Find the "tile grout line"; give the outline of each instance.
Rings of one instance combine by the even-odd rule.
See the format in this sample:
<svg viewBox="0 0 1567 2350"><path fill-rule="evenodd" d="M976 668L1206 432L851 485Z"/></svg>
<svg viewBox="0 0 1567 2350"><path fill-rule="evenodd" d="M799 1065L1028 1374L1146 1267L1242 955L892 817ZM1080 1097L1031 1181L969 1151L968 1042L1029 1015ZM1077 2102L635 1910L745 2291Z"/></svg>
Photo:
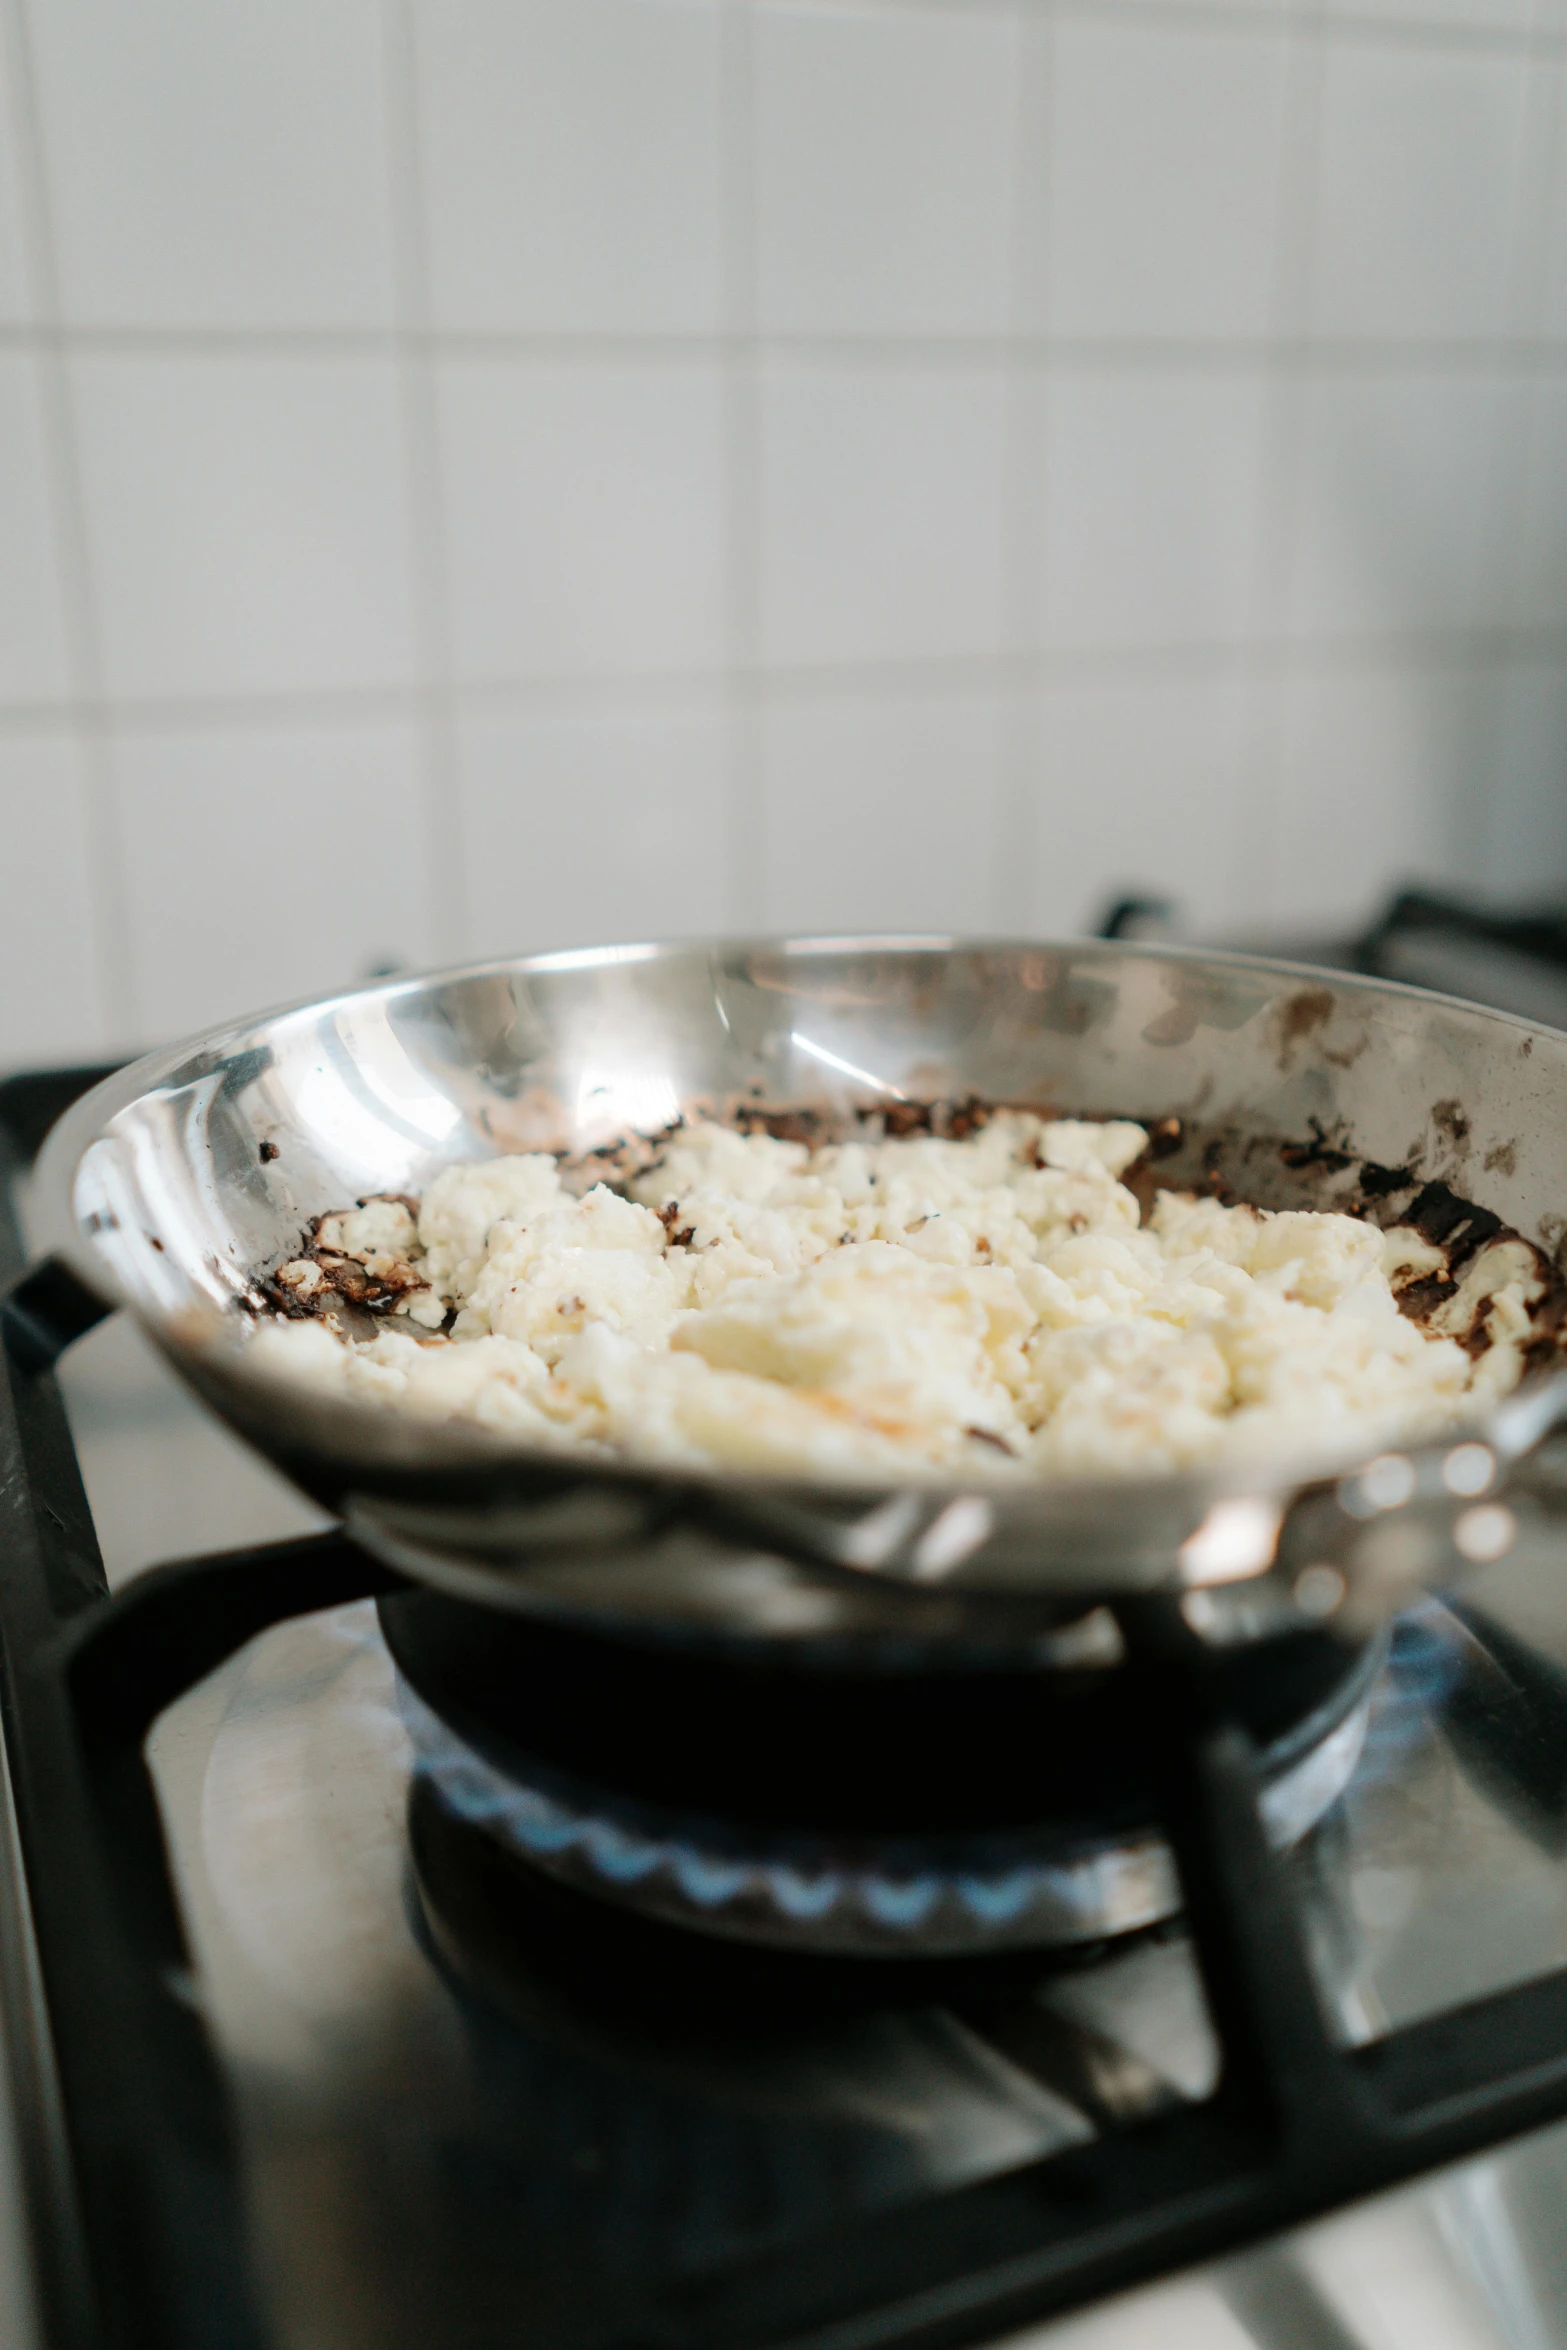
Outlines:
<svg viewBox="0 0 1567 2350"><path fill-rule="evenodd" d="M1241 778L1245 799L1229 885L1237 921L1248 924L1273 920L1286 776L1283 760L1278 700L1265 650L1283 636L1298 518L1294 487L1303 426L1300 374L1281 362L1292 332L1304 337L1310 318L1317 235L1325 49L1309 25L1294 18L1285 30L1284 116L1268 341L1274 356L1265 377L1252 575L1249 588L1241 733Z"/></svg>
<svg viewBox="0 0 1567 2350"><path fill-rule="evenodd" d="M1350 7L1326 8L1311 0L1191 0L1075 0L1021 0L1027 14L1076 17L1102 24L1128 24L1232 32L1242 37L1298 19L1351 46L1467 53L1517 53L1529 48L1530 24L1473 25L1439 14L1413 17ZM847 13L881 16L932 15L951 17L1008 15L1019 0L793 0L799 12L825 16ZM1566 27L1545 36L1552 50L1567 48Z"/></svg>
<svg viewBox="0 0 1567 2350"><path fill-rule="evenodd" d="M446 562L435 369L439 340L431 331L427 225L419 144L417 39L410 0L382 0L381 25L386 72L389 192L398 306L397 367L404 440L404 478L419 686L414 698L418 732L425 905L430 947L438 961L456 960L468 951L469 935L462 795L460 790L448 571Z"/></svg>
<svg viewBox="0 0 1567 2350"><path fill-rule="evenodd" d="M747 663L709 669L479 677L451 690L455 708L602 709L607 705L651 712L721 699L737 679L761 706L795 697L933 695L1064 682L1135 681L1195 673L1244 679L1253 665L1265 676L1333 676L1424 667L1447 668L1476 661L1567 659L1567 624L1426 630L1407 634L1255 640L1242 634L1229 639L1097 644L1010 653L763 666ZM185 727L352 726L392 718L416 720L430 698L417 683L404 687L285 690L273 694L91 699L80 696L0 704L0 730L12 734L69 732L84 715L115 733Z"/></svg>
<svg viewBox="0 0 1567 2350"><path fill-rule="evenodd" d="M85 489L73 399L62 348L50 346L49 327L58 330L61 320L59 278L26 0L0 0L6 11L0 33L6 40L12 65L12 105L22 232L33 309L46 323L33 357L40 389L50 510L59 570L74 725L85 788L95 985L104 1043L114 1048L137 1041L142 1029L125 882L125 868L107 722L103 651L88 537Z"/></svg>
<svg viewBox="0 0 1567 2350"><path fill-rule="evenodd" d="M1533 27L1537 41L1525 61L1527 75L1513 195L1503 313L1505 329L1519 333L1540 322L1548 291L1550 205L1559 185L1562 154L1560 68L1545 48L1542 21L1549 0L1534 0ZM1529 482L1538 446L1540 401L1533 386L1522 386L1523 415L1517 436L1508 434L1504 387L1496 384L1487 514L1492 517L1487 561L1492 606L1507 626L1521 623L1524 576L1524 530ZM1471 790L1452 813L1457 856L1482 883L1495 868L1496 811L1503 791L1508 681L1505 660L1497 659L1484 672L1477 689L1477 754L1485 789Z"/></svg>
<svg viewBox="0 0 1567 2350"><path fill-rule="evenodd" d="M766 838L760 692L762 532L760 505L761 434L756 325L757 283L755 91L755 20L751 0L727 0L719 19L721 313L726 331L722 394L723 612L726 740L724 814L725 915L736 930L764 927L767 901Z"/></svg>
<svg viewBox="0 0 1567 2350"><path fill-rule="evenodd" d="M1010 365L1033 370L1252 370L1274 365L1303 375L1494 372L1499 366L1530 374L1567 375L1567 335L1441 338L1311 337L1177 337L850 333L576 334L431 328L329 330L325 329L117 328L0 323L0 350L131 359L184 357L246 359L457 358L482 364L577 367L595 362L610 366L688 368L693 361L767 358L825 367Z"/></svg>
<svg viewBox="0 0 1567 2350"><path fill-rule="evenodd" d="M1013 357L1006 370L1004 415L1001 616L1004 647L1024 659L1039 640L1034 581L1039 535L1045 524L1041 472L1048 411L1041 431L1038 407L1045 394L1018 363L1017 351L1033 315L1048 318L1043 159L1048 156L1053 64L1053 22L1049 16L1021 7L1014 14L1018 52L1008 262ZM990 892L992 918L999 930L1024 932L1031 926L1039 842L1039 715L1034 694L1021 684L1003 700Z"/></svg>

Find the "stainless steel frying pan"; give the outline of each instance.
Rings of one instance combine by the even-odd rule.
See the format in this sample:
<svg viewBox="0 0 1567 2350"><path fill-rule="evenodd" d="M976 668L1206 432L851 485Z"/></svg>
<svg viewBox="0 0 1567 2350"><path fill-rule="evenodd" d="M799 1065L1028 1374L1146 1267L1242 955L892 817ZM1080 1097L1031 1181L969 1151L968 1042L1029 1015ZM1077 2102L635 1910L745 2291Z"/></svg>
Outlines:
<svg viewBox="0 0 1567 2350"><path fill-rule="evenodd" d="M1512 1513L1550 1499L1564 1376L1544 1367L1485 1423L1420 1453L1287 1459L1197 1475L999 1488L854 1489L563 1460L467 1426L419 1424L277 1384L248 1360L242 1343L255 1276L295 1250L308 1218L371 1192L417 1192L447 1163L521 1149L593 1150L698 1106L808 1105L833 1118L966 1094L1085 1115L1185 1122L1163 1182L1219 1178L1256 1204L1334 1206L1358 1200L1392 1223L1415 1181L1443 1181L1558 1257L1567 1231L1567 1036L1422 992L1246 958L1092 942L996 943L914 938L633 946L510 960L377 986L267 1015L141 1061L87 1095L51 1136L37 1179L52 1268L12 1303L20 1320L72 1280L108 1306L127 1306L210 1405L382 1556L444 1588L503 1604L783 1642L1055 1638L1090 1642L1096 1600L1176 1584L1208 1638L1235 1639L1305 1615L1360 1630L1426 1579L1505 1545Z"/></svg>

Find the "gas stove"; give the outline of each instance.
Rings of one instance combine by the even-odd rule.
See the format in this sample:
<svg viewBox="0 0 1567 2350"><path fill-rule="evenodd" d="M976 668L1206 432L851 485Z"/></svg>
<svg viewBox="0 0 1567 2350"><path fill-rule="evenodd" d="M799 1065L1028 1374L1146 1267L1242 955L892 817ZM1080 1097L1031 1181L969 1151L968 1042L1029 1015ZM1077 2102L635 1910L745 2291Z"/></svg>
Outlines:
<svg viewBox="0 0 1567 2350"><path fill-rule="evenodd" d="M768 1815L768 1737L817 1740L824 1787L842 1723L757 1713L750 1746L693 1682L663 1729L635 1669L586 1721L569 1653L534 1644L539 1729L524 1752L416 1622L422 1604L210 1425L129 1330L107 1324L52 1374L9 1356L0 1383L0 1606L6 1766L0 1965L13 2089L16 2241L4 2340L58 2350L835 2350L1025 2342L1050 2348L1553 2344L1567 2341L1567 1864L1567 1555L1538 1529L1449 1603L1435 1599L1254 1716L1183 1661L1177 1630L1154 1615L1128 1624L1155 1771L1064 1807L1027 1787L1027 1752L933 1825L928 1796L845 1818L824 1811L803 1842ZM0 1086L0 1132L14 1179L85 1072ZM0 1226L0 1280L22 1262L15 1220Z"/></svg>

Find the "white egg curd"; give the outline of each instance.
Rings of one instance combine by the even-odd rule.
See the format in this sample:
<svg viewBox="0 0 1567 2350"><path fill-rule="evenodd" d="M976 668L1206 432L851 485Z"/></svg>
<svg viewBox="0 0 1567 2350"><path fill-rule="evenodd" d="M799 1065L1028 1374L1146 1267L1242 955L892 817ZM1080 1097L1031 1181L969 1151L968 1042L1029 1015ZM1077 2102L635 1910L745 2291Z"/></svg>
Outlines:
<svg viewBox="0 0 1567 2350"><path fill-rule="evenodd" d="M1315 1450L1341 1439L1370 1449L1432 1431L1517 1384L1543 1284L1537 1253L1515 1237L1493 1240L1419 1320L1400 1308L1400 1293L1447 1272L1445 1253L1409 1226L1385 1231L1346 1213L1272 1212L1164 1189L1146 1219L1122 1176L1146 1151L1144 1127L1001 1111L961 1141L928 1136L812 1145L700 1122L681 1126L621 1192L599 1184L577 1197L550 1155L512 1156L443 1171L418 1202L380 1198L320 1221L308 1251L278 1272L274 1291L297 1317L261 1321L249 1341L252 1360L323 1392L427 1419L476 1423L524 1442L681 1467L825 1478L1007 1480L1179 1471L1250 1451ZM371 1297L385 1317L373 1338L348 1337L313 1309L341 1295Z"/></svg>

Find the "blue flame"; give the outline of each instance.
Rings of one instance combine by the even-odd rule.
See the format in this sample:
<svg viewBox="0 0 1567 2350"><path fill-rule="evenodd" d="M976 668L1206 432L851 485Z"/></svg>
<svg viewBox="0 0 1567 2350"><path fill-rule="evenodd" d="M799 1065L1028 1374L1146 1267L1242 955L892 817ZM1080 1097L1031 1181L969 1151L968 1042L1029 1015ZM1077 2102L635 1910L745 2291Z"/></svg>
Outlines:
<svg viewBox="0 0 1567 2350"><path fill-rule="evenodd" d="M1357 1788L1375 1784L1393 1775L1438 1721L1462 1670L1463 1634L1438 1599L1421 1601L1393 1624L1388 1662L1373 1691L1362 1758L1353 1783Z"/></svg>
<svg viewBox="0 0 1567 2350"><path fill-rule="evenodd" d="M947 1852L871 1838L849 1850L820 1838L793 1835L742 1848L722 1824L639 1812L512 1779L460 1740L399 1676L397 1700L421 1772L451 1810L555 1875L582 1877L654 1908L676 1900L709 1917L744 1915L805 1939L917 1938L940 1947L966 1947L993 1939L1067 1942L1156 1923L1180 1907L1173 1857L1156 1831L1066 1848L1049 1829L984 1837ZM1359 1708L1263 1796L1274 1842L1291 1845L1341 1792L1358 1758L1365 1716Z"/></svg>

